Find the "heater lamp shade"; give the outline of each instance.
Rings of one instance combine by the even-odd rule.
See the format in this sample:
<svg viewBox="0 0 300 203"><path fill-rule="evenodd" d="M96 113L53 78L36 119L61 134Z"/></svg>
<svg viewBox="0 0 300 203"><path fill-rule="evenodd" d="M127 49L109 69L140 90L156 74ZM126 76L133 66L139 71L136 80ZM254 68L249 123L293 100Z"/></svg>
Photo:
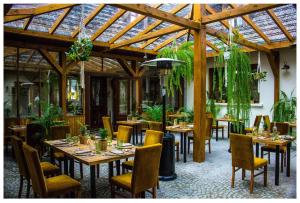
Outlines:
<svg viewBox="0 0 300 203"><path fill-rule="evenodd" d="M154 59L152 60L146 61L140 65L142 66L155 67L159 69L172 69L173 66L182 65L186 63L183 61L178 60L169 58L156 58L158 59Z"/></svg>

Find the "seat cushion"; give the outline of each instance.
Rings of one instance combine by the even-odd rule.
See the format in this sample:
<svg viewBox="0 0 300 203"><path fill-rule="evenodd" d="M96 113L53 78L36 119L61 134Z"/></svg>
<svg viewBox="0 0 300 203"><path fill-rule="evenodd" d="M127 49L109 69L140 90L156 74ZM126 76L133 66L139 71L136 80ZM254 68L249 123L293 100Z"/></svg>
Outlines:
<svg viewBox="0 0 300 203"><path fill-rule="evenodd" d="M131 189L131 185L132 173L127 173L119 176L115 176L111 178L112 183L114 184L130 190Z"/></svg>
<svg viewBox="0 0 300 203"><path fill-rule="evenodd" d="M252 132L253 130L253 128L245 128L245 131L248 132Z"/></svg>
<svg viewBox="0 0 300 203"><path fill-rule="evenodd" d="M254 167L255 169L258 168L262 167L266 165L267 165L267 160L266 159L254 157Z"/></svg>
<svg viewBox="0 0 300 203"><path fill-rule="evenodd" d="M81 184L81 183L74 179L66 175L60 175L58 176L57 176L46 179L46 183L48 191L49 196L63 194L66 192L80 188Z"/></svg>
<svg viewBox="0 0 300 203"><path fill-rule="evenodd" d="M225 128L225 126L223 125L218 125L218 130L219 129ZM212 125L212 129L216 129L217 127L216 125Z"/></svg>
<svg viewBox="0 0 300 203"><path fill-rule="evenodd" d="M127 169L131 169L132 171L134 164L134 160L128 160L130 161L126 161L122 163L123 167Z"/></svg>
<svg viewBox="0 0 300 203"><path fill-rule="evenodd" d="M56 166L48 162L41 162L40 164L42 169L45 176L58 174L60 173L60 169Z"/></svg>
<svg viewBox="0 0 300 203"><path fill-rule="evenodd" d="M65 157L64 153L60 152L54 152L54 157L57 159L63 159Z"/></svg>

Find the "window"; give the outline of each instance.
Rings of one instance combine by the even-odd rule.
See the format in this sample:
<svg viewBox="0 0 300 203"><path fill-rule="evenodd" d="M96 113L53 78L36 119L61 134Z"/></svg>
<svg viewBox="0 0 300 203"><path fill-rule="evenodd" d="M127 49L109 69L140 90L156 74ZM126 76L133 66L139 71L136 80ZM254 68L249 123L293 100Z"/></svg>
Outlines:
<svg viewBox="0 0 300 203"><path fill-rule="evenodd" d="M129 94L128 90L129 92L128 86L129 88L129 81L127 80L120 80L120 81L119 85L120 84L119 88L120 86L119 93L119 115L127 115L128 109L128 98L129 100L128 96Z"/></svg>
<svg viewBox="0 0 300 203"><path fill-rule="evenodd" d="M82 95L80 81L80 77L76 75L77 76L73 75L67 77L67 112L72 114L75 115L79 115L83 113L82 104Z"/></svg>

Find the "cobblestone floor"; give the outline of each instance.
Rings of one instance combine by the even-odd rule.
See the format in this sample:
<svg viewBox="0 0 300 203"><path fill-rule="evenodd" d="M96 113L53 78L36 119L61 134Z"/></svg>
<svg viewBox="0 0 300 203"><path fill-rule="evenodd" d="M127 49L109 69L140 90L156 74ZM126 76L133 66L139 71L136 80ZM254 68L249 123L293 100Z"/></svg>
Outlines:
<svg viewBox="0 0 300 203"><path fill-rule="evenodd" d="M176 162L176 172L178 177L176 180L165 182L160 181L160 188L157 195L158 198L296 198L296 153L295 149L291 149L291 175L288 179L285 174L285 168L283 173L280 173L280 185L275 187L274 180L274 154L271 155L271 163L268 167L268 186L263 188L263 175L255 177L254 194L249 194L249 172L247 172L245 181L241 180L241 170L236 173L235 189L230 187L231 175L231 155L227 152L228 146L228 139L220 139L217 143L214 138L212 141L212 154L206 153L206 161L200 164L192 161L192 154L188 154L187 163L183 163L183 159L182 154L179 162ZM4 198L17 198L19 182L18 170L15 161L9 156L4 156ZM110 198L108 178L108 164L101 165L100 176L96 181L97 189L97 198ZM89 168L84 166L84 178L80 181L82 184L82 198L89 197ZM75 164L75 178L79 178L79 164ZM146 198L151 197L147 193ZM26 186L24 186L24 191L26 191Z"/></svg>

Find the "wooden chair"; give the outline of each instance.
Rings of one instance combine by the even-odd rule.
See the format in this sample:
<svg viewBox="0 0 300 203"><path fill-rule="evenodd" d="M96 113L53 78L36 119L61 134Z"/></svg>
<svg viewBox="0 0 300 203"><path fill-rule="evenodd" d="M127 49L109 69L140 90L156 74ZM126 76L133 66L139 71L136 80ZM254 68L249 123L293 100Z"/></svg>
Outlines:
<svg viewBox="0 0 300 203"><path fill-rule="evenodd" d="M230 136L230 141L232 160L232 176L231 187L234 188L235 174L237 170L242 169L242 179L243 181L245 177L245 173L246 169L251 171L250 186L250 193L253 193L254 181L254 177L263 173L264 175L264 184L265 188L267 185L267 160L260 158L255 158L253 152L253 148L252 137L246 135L231 133ZM262 167L264 167L263 171L257 174L254 174L254 170L255 170Z"/></svg>
<svg viewBox="0 0 300 203"><path fill-rule="evenodd" d="M20 198L22 194L23 184L23 180L26 179L27 181L27 191L26 196L28 199L30 192L30 177L27 164L25 158L23 150L23 141L19 138L15 136L12 136L11 140L13 147L17 164L19 169L20 179L19 191L18 196ZM48 162L41 162L40 165L45 176L52 176L59 175L60 171L58 167Z"/></svg>
<svg viewBox="0 0 300 203"><path fill-rule="evenodd" d="M267 131L271 131L271 124L270 120L269 115L264 115L263 117L264 125L268 126L267 127Z"/></svg>
<svg viewBox="0 0 300 203"><path fill-rule="evenodd" d="M209 149L209 153L211 153L211 140L212 132L211 134L212 129L213 117L211 113L206 113L206 123L204 132L206 137L206 141L209 141L205 144L208 145ZM191 140L193 140L193 135L189 135L188 138L188 153L190 153L190 148Z"/></svg>
<svg viewBox="0 0 300 203"><path fill-rule="evenodd" d="M149 127L150 130L161 131L163 131L162 126L162 122L148 121ZM179 160L179 145L180 145L179 141L175 141L175 144L176 158L177 163Z"/></svg>
<svg viewBox="0 0 300 203"><path fill-rule="evenodd" d="M257 115L255 118L255 120L253 126L257 128L258 130L259 128L259 126L261 121L262 115ZM252 133L253 129L253 127L249 127L251 128L245 128L245 133Z"/></svg>
<svg viewBox="0 0 300 203"><path fill-rule="evenodd" d="M25 158L32 183L32 185L35 196L38 196L42 198L57 197L61 195L66 195L74 192L76 197L80 197L80 190L81 184L77 181L66 175L61 175L53 177L48 178L44 178L44 174L42 169L37 151L33 148L26 144L24 144L23 147Z"/></svg>
<svg viewBox="0 0 300 203"><path fill-rule="evenodd" d="M222 132L222 139L224 139L224 132L225 126L223 125L218 125L218 129L217 127L215 123L216 122L213 122L212 129L212 133L215 131L220 130L221 128Z"/></svg>
<svg viewBox="0 0 300 203"><path fill-rule="evenodd" d="M27 124L26 143L32 147L38 150L39 155L41 156L43 153L43 140L46 134L45 132L45 128L41 125L36 123L30 123L32 124Z"/></svg>
<svg viewBox="0 0 300 203"><path fill-rule="evenodd" d="M285 122L276 122L277 131L278 131L280 135L287 135L289 131L289 124ZM270 165L270 154L271 152L276 153L276 146L274 145L266 145L261 147L261 158L265 157L264 156L264 152L268 152L268 161ZM286 166L286 151L287 147L285 146L280 146L281 162L281 172L283 172L283 167ZM270 125L270 127L271 131L272 131L274 124L274 122L273 121Z"/></svg>
<svg viewBox="0 0 300 203"><path fill-rule="evenodd" d="M113 130L111 122L111 118L107 116L103 116L102 119L104 128L107 130L108 136L109 137L113 138L112 139L116 137L117 136L117 132L113 132Z"/></svg>
<svg viewBox="0 0 300 203"><path fill-rule="evenodd" d="M123 140L124 143L130 143L131 138L133 130L133 128L129 126L119 125L118 128L117 136L117 140Z"/></svg>
<svg viewBox="0 0 300 203"><path fill-rule="evenodd" d="M135 153L134 162L133 172L120 175L121 176L115 176L111 178L111 197L114 198L116 193L115 186L122 188L130 192L132 197L139 197L143 196L146 191L152 193L153 198L156 198L156 189L159 171L159 167L162 148L162 144L153 144L155 145L144 146L136 149ZM153 191L149 191L150 188Z"/></svg>

